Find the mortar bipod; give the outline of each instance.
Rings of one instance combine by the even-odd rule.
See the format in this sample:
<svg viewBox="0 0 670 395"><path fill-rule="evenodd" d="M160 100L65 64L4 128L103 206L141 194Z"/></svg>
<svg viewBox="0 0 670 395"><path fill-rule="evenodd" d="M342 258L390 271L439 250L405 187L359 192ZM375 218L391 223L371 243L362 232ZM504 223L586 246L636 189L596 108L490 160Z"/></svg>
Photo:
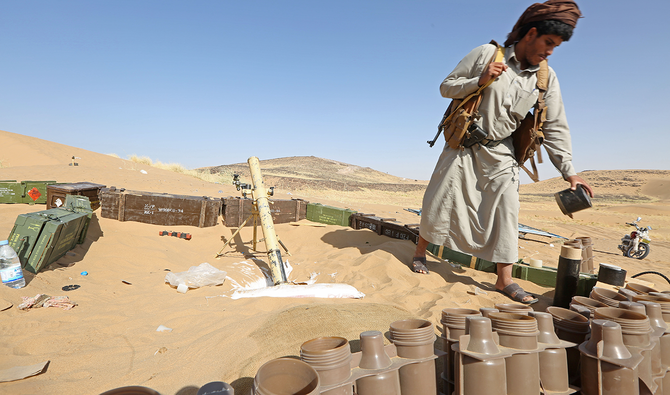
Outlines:
<svg viewBox="0 0 670 395"><path fill-rule="evenodd" d="M221 256L222 251L247 223L253 216L254 224L254 235L253 246L255 251L257 236L257 221L260 220L267 252L272 280L274 285L287 283L287 279L279 247L280 244L289 255L288 251L282 242L278 239L276 235L269 205L269 200L270 192L265 187L261 174L259 160L257 157L250 157L248 160L252 180L251 191L253 202L252 214L244 221L232 236L230 240L226 242L217 255L217 257Z"/></svg>
<svg viewBox="0 0 670 395"><path fill-rule="evenodd" d="M241 224L226 242L216 255L215 258L222 256L225 249L239 233L242 229L247 224L249 220L253 219L253 230L252 251L258 251L257 247L257 243L265 240L265 238L258 240L257 235L257 227L259 222L258 211L257 206L255 201L252 201L252 212ZM285 245L277 235L277 241L281 246L288 256L292 256Z"/></svg>

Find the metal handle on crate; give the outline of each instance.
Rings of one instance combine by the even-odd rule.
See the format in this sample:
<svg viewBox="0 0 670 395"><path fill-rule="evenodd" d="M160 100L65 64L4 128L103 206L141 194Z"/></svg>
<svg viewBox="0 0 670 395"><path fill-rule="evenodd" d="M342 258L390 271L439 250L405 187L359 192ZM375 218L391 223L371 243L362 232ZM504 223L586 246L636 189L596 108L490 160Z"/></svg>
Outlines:
<svg viewBox="0 0 670 395"><path fill-rule="evenodd" d="M23 249L24 244L28 241L29 237L30 236L25 236L20 239L19 240L19 244L17 249L15 249L16 253L20 256ZM27 258L31 254L28 254ZM22 266L23 268L23 264L22 262Z"/></svg>
<svg viewBox="0 0 670 395"><path fill-rule="evenodd" d="M20 243L18 247L19 252L23 247L24 243L28 241L26 240L30 237L28 236L24 236L24 237L20 239Z"/></svg>
<svg viewBox="0 0 670 395"><path fill-rule="evenodd" d="M51 214L42 213L38 214L50 220L55 220L62 223L63 222L59 217L52 214Z"/></svg>

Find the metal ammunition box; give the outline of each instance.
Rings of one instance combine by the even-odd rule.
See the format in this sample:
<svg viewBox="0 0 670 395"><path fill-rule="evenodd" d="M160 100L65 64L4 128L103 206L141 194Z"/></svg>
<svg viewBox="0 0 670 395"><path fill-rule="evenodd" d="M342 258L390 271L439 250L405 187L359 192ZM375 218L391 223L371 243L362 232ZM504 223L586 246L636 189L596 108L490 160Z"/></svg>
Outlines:
<svg viewBox="0 0 670 395"><path fill-rule="evenodd" d="M9 243L17 252L23 268L33 273L37 273L60 258L84 240L92 213L91 209L86 207L87 202L82 201L70 204L71 209L57 208L31 213L19 215L9 236ZM75 208L79 211L75 213Z"/></svg>
<svg viewBox="0 0 670 395"><path fill-rule="evenodd" d="M497 267L496 263L485 260L444 247L429 243L426 250L439 258L455 263L459 263L461 266L471 268L480 271L495 273ZM550 287L555 287L557 275L557 268L545 267L535 268L523 263L513 263L512 277L530 281L541 286ZM588 296L597 281L597 275L586 273L580 273L577 288L577 295L584 296Z"/></svg>
<svg viewBox="0 0 670 395"><path fill-rule="evenodd" d="M4 181L0 181L0 203L13 203L36 204L44 204L47 200L47 185L56 183L56 181L25 181L17 182L14 180L6 180Z"/></svg>
<svg viewBox="0 0 670 395"><path fill-rule="evenodd" d="M87 196L79 195L66 195L66 202L64 208L71 211L78 213L82 213L86 214L87 218L85 220L84 226L80 233L80 237L77 243L82 244L85 240L89 225L91 221L93 214L93 210L89 199Z"/></svg>
<svg viewBox="0 0 670 395"><path fill-rule="evenodd" d="M100 189L101 214L103 218L115 219L121 221L131 221L168 226L179 226L177 225L204 227L215 226L222 209L222 199L199 196L176 195L127 190L112 187Z"/></svg>
<svg viewBox="0 0 670 395"><path fill-rule="evenodd" d="M48 209L61 207L65 204L66 196L69 195L82 195L88 197L91 205L91 209L95 210L100 207L99 191L106 186L89 182L79 182L77 183L47 185L46 191L47 189L46 208Z"/></svg>
<svg viewBox="0 0 670 395"><path fill-rule="evenodd" d="M418 241L418 236L419 234L417 225L405 225L395 222L395 218L382 218L378 217L373 214L355 213L350 216L351 227L355 229L370 229L378 234L397 239L408 240L416 244Z"/></svg>
<svg viewBox="0 0 670 395"><path fill-rule="evenodd" d="M356 211L349 209L345 209L324 205L317 203L307 203L306 218L311 221L333 225L350 226L350 218L352 214L356 213Z"/></svg>
<svg viewBox="0 0 670 395"><path fill-rule="evenodd" d="M272 218L274 224L278 224L301 220L306 218L307 202L301 199L293 199L287 200L275 199L269 199L269 205ZM225 226L230 227L239 227L248 218L252 215L253 200L244 198L234 197L223 198L224 210L223 208L224 222ZM252 226L254 220L250 219L245 226Z"/></svg>

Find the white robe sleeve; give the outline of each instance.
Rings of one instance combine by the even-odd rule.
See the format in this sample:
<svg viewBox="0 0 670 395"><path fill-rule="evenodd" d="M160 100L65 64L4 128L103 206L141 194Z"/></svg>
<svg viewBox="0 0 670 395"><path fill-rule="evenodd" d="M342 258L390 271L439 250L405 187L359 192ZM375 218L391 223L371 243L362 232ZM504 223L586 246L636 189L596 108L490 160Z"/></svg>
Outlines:
<svg viewBox="0 0 670 395"><path fill-rule="evenodd" d="M461 99L474 92L479 88L478 82L482 72L495 52L495 47L489 44L485 44L474 49L460 61L456 67L445 79L440 86L441 95L446 98Z"/></svg>

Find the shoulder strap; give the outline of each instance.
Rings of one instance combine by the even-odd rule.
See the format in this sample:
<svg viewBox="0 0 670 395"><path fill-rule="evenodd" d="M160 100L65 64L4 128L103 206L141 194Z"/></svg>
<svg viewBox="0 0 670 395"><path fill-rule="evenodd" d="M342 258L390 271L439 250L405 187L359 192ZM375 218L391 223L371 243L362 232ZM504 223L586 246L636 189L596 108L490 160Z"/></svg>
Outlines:
<svg viewBox="0 0 670 395"><path fill-rule="evenodd" d="M548 86L548 78L549 72L547 60L545 59L540 62L539 67L540 67L537 73L537 87L542 91L546 91Z"/></svg>
<svg viewBox="0 0 670 395"><path fill-rule="evenodd" d="M454 101L448 107L441 121L438 125L438 131L433 140L426 142L432 147L441 133L444 126L460 108L470 100L480 95L483 90L493 83L495 79L490 79L487 83L480 87L474 92L462 99L456 108L452 109ZM504 58L505 49L498 44L494 39L488 44L493 44L497 49L487 65L494 62L501 62ZM477 108L479 103L478 102L476 106Z"/></svg>
<svg viewBox="0 0 670 395"><path fill-rule="evenodd" d="M497 46L496 51L493 56L489 62L489 64L493 62L499 62L503 60L504 56L504 48L500 47L495 41L492 41L492 45L493 44ZM487 83L478 88L475 92L472 93L462 100L462 104L466 102L470 99L481 94L482 91L493 83L495 79L490 79Z"/></svg>
<svg viewBox="0 0 670 395"><path fill-rule="evenodd" d="M543 124L546 120L546 104L544 99L544 95L548 87L548 77L549 73L548 64L546 60L542 60L539 65L539 69L537 73L537 80L536 84L538 91L538 101L537 101L534 113L535 113L535 125L537 130L541 130Z"/></svg>
<svg viewBox="0 0 670 395"><path fill-rule="evenodd" d="M494 45L496 48L494 55L491 59L489 63L500 62L504 60L505 51L504 47L500 46L495 40L493 40L488 44ZM490 79L487 83L478 89L479 90L474 93L478 94L484 89L490 85L496 79Z"/></svg>
<svg viewBox="0 0 670 395"><path fill-rule="evenodd" d="M476 91L472 93L462 100L460 105L452 112L452 114L456 112L459 108L469 100L476 96L480 95L482 91L493 83L495 79L490 79L487 83L478 88ZM491 43L498 46L494 55L491 59L489 63L502 61L504 57L504 48L501 47L494 41Z"/></svg>
<svg viewBox="0 0 670 395"><path fill-rule="evenodd" d="M543 124L546 120L546 109L547 107L544 98L544 94L548 87L548 77L549 73L548 64L546 59L540 62L537 74L537 80L536 85L538 89L538 100L535 106L534 115L534 129L537 134L535 144L535 151L537 154L538 163L543 163L541 148L541 145L544 139L542 131ZM520 166L529 176L534 182L539 182L539 176L534 156L529 157L533 171L532 172L522 164Z"/></svg>

